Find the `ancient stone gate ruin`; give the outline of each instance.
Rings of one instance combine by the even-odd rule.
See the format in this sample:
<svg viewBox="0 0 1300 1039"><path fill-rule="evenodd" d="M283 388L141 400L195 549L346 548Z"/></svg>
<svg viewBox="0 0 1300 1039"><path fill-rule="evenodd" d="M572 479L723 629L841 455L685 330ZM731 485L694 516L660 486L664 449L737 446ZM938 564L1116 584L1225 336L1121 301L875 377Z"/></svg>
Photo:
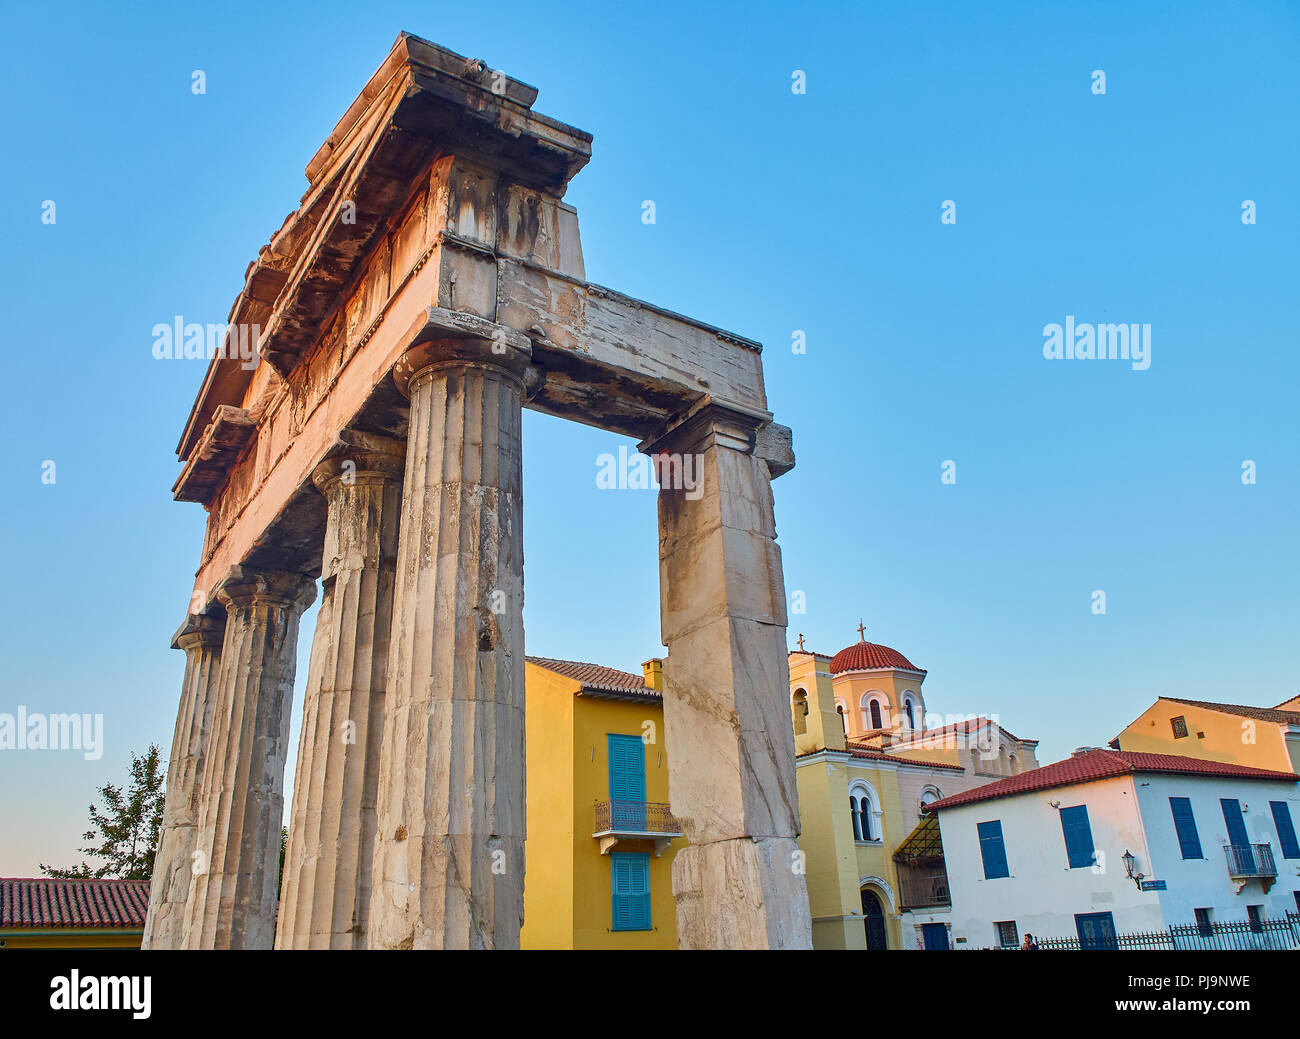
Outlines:
<svg viewBox="0 0 1300 1039"><path fill-rule="evenodd" d="M528 407L634 437L647 454L696 456L704 492L659 491L661 613L671 796L690 843L674 859L673 882L682 947L810 947L808 904L795 841L798 823L787 686L785 593L769 481L793 466L790 433L767 412L759 344L586 282L575 209L561 201L568 182L590 158L591 135L532 111L536 89L405 33L306 168L310 185L299 206L252 263L230 319L231 336L256 325L262 363L248 365L235 349L213 359L180 441L176 499L202 503L210 513L192 604L174 642L186 664L144 946L158 948L517 948L523 909L525 815L521 408ZM322 599L311 652L282 895L276 912L279 841L298 623L320 578Z"/></svg>

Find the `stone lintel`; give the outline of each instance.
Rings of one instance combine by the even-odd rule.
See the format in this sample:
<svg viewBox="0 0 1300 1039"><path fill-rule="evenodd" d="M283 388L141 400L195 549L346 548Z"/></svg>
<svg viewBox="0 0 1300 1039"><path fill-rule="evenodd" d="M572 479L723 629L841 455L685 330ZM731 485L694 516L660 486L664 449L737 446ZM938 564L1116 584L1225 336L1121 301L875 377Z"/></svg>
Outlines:
<svg viewBox="0 0 1300 1039"><path fill-rule="evenodd" d="M175 500L196 502L209 506L224 485L228 471L256 435L257 425L248 410L228 405L220 405L216 409L210 422L189 458L173 488Z"/></svg>
<svg viewBox="0 0 1300 1039"><path fill-rule="evenodd" d="M415 176L436 156L455 154L557 198L563 195L569 179L590 160L590 134L530 111L534 90L491 69L479 60L467 58L405 34L308 167L313 192L336 179L348 179L346 188L338 192L337 204L351 203L353 219L343 220L332 210L316 215L323 230L297 257L268 325L263 356L282 375L287 375L310 348L331 311L329 300L343 289L376 238L405 200Z"/></svg>

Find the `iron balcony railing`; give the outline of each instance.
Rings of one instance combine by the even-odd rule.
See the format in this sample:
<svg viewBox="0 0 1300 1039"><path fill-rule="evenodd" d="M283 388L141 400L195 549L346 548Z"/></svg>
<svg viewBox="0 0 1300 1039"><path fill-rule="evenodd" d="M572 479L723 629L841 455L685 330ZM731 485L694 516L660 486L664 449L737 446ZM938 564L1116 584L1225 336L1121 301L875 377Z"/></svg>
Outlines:
<svg viewBox="0 0 1300 1039"><path fill-rule="evenodd" d="M1270 845L1266 843L1249 845L1229 845L1225 847L1229 876L1234 879L1243 878L1268 878L1277 876L1277 871Z"/></svg>
<svg viewBox="0 0 1300 1039"><path fill-rule="evenodd" d="M621 800L611 800L595 804L595 834L650 834L658 836L682 836L683 832L678 821L672 816L669 804Z"/></svg>

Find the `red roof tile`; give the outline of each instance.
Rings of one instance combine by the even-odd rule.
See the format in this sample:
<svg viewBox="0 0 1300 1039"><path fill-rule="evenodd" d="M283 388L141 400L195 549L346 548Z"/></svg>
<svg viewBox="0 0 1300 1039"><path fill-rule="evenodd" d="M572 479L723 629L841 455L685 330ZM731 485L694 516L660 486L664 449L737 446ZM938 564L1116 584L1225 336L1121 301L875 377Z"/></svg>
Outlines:
<svg viewBox="0 0 1300 1039"><path fill-rule="evenodd" d="M1055 763L954 795L926 806L927 812L1029 792L1091 782L1132 773L1163 773L1293 781L1300 780L1297 775L1215 761L1176 755L1094 749Z"/></svg>
<svg viewBox="0 0 1300 1039"><path fill-rule="evenodd" d="M596 664L574 661L528 656L525 660L537 666L580 682L581 686L580 692L607 694L647 701L662 702L662 695L645 684L643 675L636 675Z"/></svg>
<svg viewBox="0 0 1300 1039"><path fill-rule="evenodd" d="M1168 697L1159 698L1171 702L1194 706L1256 720L1284 724L1300 724L1300 712L1294 711L1246 706Z"/></svg>
<svg viewBox="0 0 1300 1039"><path fill-rule="evenodd" d="M852 741L847 741L845 752L858 759L888 762L912 766L943 769L951 771L964 772L963 766L946 763L910 758L888 753L854 744ZM796 755L800 758L828 752L839 753L829 747Z"/></svg>
<svg viewBox="0 0 1300 1039"><path fill-rule="evenodd" d="M990 718L981 716L936 728L910 731L907 735L897 737L901 744L923 743L950 734L972 735L987 726L996 725ZM1010 741L1036 745L1038 741L1030 739L1022 740L1001 726L996 726Z"/></svg>
<svg viewBox="0 0 1300 1039"><path fill-rule="evenodd" d="M1300 711L1283 710L1280 705L1275 708L1264 708L1161 696L1157 700L1185 705L1270 723L1300 725ZM1122 732L1107 743L1111 747L1119 749Z"/></svg>
<svg viewBox="0 0 1300 1039"><path fill-rule="evenodd" d="M141 880L22 878L0 878L0 928L143 928L149 900L149 882Z"/></svg>
<svg viewBox="0 0 1300 1039"><path fill-rule="evenodd" d="M847 671L898 668L924 673L899 652L889 647L868 642L864 640L843 649L830 660L829 670L833 675Z"/></svg>

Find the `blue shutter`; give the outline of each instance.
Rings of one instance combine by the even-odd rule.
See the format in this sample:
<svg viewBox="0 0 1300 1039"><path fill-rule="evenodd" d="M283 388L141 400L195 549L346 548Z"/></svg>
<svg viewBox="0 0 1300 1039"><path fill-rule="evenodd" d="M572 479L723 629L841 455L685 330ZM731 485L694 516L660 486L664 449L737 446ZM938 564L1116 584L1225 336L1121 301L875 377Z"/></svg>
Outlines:
<svg viewBox="0 0 1300 1039"><path fill-rule="evenodd" d="M1182 859L1202 859L1203 855L1190 799L1182 797L1170 797L1169 799L1181 853Z"/></svg>
<svg viewBox="0 0 1300 1039"><path fill-rule="evenodd" d="M1250 842L1243 819L1240 804L1237 799L1220 799L1230 844L1238 848L1249 847Z"/></svg>
<svg viewBox="0 0 1300 1039"><path fill-rule="evenodd" d="M614 853L609 856L611 861L612 901L612 931L651 930L651 914L649 880L649 853Z"/></svg>
<svg viewBox="0 0 1300 1039"><path fill-rule="evenodd" d="M1270 806L1277 831L1282 852L1285 859L1291 859L1300 858L1300 848L1288 804L1283 801L1271 801Z"/></svg>
<svg viewBox="0 0 1300 1039"><path fill-rule="evenodd" d="M977 827L985 878L992 879L1008 877L1009 872L1000 820L979 823Z"/></svg>
<svg viewBox="0 0 1300 1039"><path fill-rule="evenodd" d="M1081 805L1062 809L1060 815L1067 856L1070 868L1088 867L1093 865L1095 851L1086 806Z"/></svg>

